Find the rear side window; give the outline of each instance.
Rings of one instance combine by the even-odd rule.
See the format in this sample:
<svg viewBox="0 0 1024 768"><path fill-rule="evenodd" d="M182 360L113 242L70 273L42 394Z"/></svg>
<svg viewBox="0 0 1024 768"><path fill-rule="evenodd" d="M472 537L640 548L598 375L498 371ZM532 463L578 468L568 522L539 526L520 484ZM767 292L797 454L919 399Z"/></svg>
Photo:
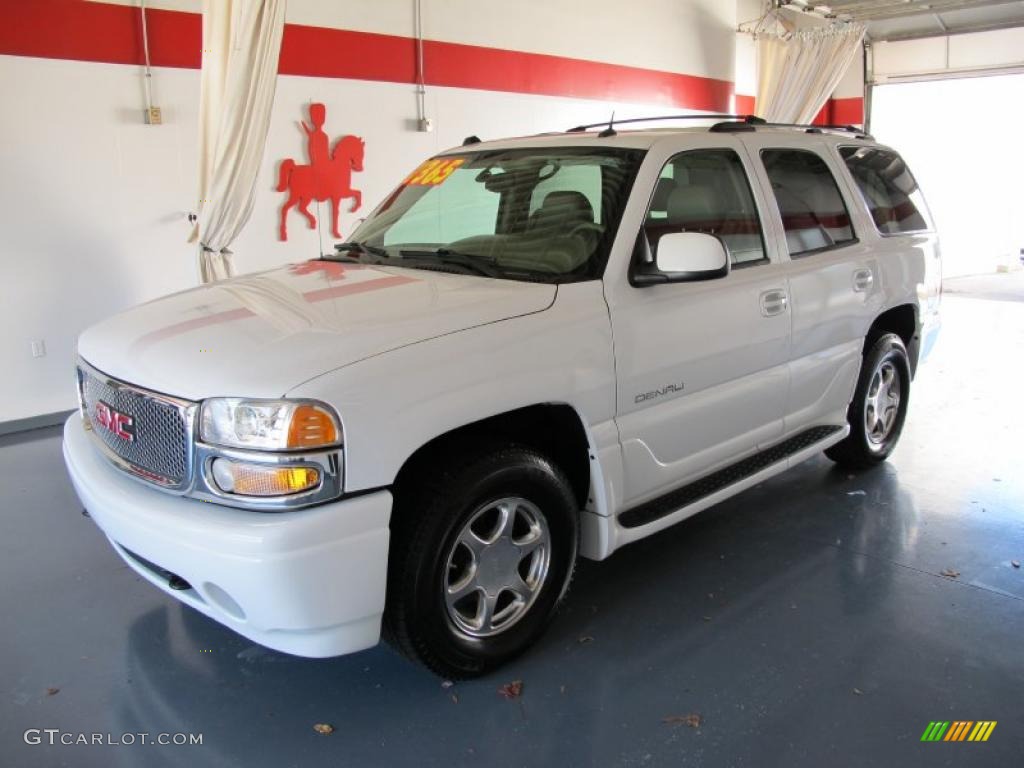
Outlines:
<svg viewBox="0 0 1024 768"><path fill-rule="evenodd" d="M644 226L653 254L662 235L674 232L699 232L716 235L727 245L733 267L767 263L760 222L745 170L738 155L731 149L693 150L674 156L663 169L655 188Z"/></svg>
<svg viewBox="0 0 1024 768"><path fill-rule="evenodd" d="M931 225L921 192L912 174L900 156L893 151L872 147L841 147L840 153L864 199L879 232L883 234L900 234L931 229Z"/></svg>
<svg viewBox="0 0 1024 768"><path fill-rule="evenodd" d="M765 149L760 153L777 202L786 236L790 256L799 256L851 243L855 239L849 215L835 179L823 159L812 151L784 149Z"/></svg>

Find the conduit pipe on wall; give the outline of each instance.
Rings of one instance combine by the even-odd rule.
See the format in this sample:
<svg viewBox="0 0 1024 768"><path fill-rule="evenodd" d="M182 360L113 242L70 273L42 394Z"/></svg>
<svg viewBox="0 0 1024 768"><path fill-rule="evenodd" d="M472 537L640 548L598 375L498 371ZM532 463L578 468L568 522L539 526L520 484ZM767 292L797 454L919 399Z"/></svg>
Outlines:
<svg viewBox="0 0 1024 768"><path fill-rule="evenodd" d="M426 100L424 61L424 41L422 15L422 0L414 0L414 28L416 52L416 94L417 116L417 130L424 132L432 131L432 124L426 113Z"/></svg>
<svg viewBox="0 0 1024 768"><path fill-rule="evenodd" d="M159 120L154 120L153 102L152 93L152 78L151 65L148 41L147 15L146 0L140 0L140 7L141 29L144 58L144 78L143 78L146 108L144 118L147 123L159 122Z"/></svg>

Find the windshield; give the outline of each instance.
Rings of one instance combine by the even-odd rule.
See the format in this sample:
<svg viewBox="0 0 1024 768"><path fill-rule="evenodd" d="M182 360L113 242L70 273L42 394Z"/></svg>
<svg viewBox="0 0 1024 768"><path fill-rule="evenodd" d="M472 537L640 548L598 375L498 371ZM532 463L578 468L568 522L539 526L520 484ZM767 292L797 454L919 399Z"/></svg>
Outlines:
<svg viewBox="0 0 1024 768"><path fill-rule="evenodd" d="M404 266L461 271L501 278L566 282L600 277L643 151L578 147L563 148L503 150L440 156L422 164L358 227L347 246L338 246L349 257L386 260Z"/></svg>

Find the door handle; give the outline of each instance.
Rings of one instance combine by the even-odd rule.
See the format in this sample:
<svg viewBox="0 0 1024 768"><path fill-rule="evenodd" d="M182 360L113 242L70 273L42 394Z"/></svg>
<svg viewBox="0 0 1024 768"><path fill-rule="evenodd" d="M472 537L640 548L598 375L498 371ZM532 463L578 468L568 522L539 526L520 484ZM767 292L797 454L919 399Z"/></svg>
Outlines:
<svg viewBox="0 0 1024 768"><path fill-rule="evenodd" d="M788 305L788 298L784 290L774 289L760 293L760 302L761 314L766 317L777 315L784 313Z"/></svg>
<svg viewBox="0 0 1024 768"><path fill-rule="evenodd" d="M864 292L868 290L873 283L873 272L869 269L865 268L856 270L853 274L853 290L856 292Z"/></svg>

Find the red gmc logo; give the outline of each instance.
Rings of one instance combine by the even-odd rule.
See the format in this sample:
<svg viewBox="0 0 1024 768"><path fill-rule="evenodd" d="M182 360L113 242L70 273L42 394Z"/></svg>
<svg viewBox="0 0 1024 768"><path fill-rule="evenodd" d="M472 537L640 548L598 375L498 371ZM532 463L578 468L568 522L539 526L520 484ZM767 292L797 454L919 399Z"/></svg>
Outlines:
<svg viewBox="0 0 1024 768"><path fill-rule="evenodd" d="M132 443L135 439L133 418L116 410L104 402L98 401L94 409L95 422L118 437Z"/></svg>

